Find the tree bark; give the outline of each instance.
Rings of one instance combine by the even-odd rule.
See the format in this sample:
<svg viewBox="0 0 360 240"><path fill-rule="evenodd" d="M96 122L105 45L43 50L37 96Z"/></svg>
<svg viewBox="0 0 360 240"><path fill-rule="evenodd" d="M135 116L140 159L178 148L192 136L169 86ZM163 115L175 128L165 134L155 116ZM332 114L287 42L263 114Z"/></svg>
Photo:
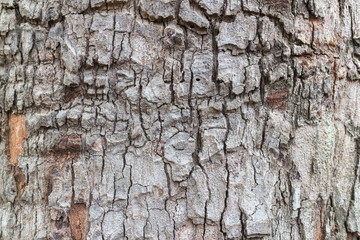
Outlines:
<svg viewBox="0 0 360 240"><path fill-rule="evenodd" d="M0 239L72 239L76 240L141 239L207 239L320 240L324 239L355 240L360 238L360 71L360 1L350 0L89 0L0 0L0 118L1 122L0 161Z"/></svg>

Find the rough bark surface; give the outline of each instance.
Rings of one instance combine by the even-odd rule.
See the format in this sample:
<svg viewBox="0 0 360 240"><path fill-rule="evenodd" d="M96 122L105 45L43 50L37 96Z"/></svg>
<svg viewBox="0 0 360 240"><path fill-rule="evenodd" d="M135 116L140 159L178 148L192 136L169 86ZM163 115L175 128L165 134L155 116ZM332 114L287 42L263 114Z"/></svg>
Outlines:
<svg viewBox="0 0 360 240"><path fill-rule="evenodd" d="M360 1L353 0L0 0L0 118L1 122L0 157L0 239L73 239L77 240L140 239L211 239L318 240L327 239L350 240L360 239Z"/></svg>

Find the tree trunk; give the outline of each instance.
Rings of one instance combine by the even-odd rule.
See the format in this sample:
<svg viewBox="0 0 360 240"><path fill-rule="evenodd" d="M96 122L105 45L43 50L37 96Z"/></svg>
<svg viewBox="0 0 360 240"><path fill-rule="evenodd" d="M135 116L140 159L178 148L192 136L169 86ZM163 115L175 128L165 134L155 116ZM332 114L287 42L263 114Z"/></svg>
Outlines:
<svg viewBox="0 0 360 240"><path fill-rule="evenodd" d="M212 239L317 240L327 239L356 240L360 235L360 72L360 1L353 0L90 0L0 0L0 96L1 100L0 185L0 240L29 239L72 239L76 240L141 239Z"/></svg>

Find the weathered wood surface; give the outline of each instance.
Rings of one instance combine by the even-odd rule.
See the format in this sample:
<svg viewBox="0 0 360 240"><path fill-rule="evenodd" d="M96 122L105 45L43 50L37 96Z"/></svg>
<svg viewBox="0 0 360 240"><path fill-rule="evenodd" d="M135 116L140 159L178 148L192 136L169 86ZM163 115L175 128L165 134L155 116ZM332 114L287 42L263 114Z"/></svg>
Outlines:
<svg viewBox="0 0 360 240"><path fill-rule="evenodd" d="M360 184L359 180L360 132L360 2L354 0L91 0L0 0L0 111L1 131L0 152L0 240L29 239L104 239L209 239L320 240L324 239L355 240L360 236Z"/></svg>

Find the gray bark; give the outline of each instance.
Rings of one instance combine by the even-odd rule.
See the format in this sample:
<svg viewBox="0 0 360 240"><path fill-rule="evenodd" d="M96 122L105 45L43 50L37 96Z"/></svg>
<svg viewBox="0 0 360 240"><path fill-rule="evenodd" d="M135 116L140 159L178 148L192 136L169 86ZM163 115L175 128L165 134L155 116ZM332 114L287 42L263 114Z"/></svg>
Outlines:
<svg viewBox="0 0 360 240"><path fill-rule="evenodd" d="M1 122L0 161L0 239L92 239L207 239L320 240L325 239L354 240L360 237L360 83L360 2L352 0L69 0L0 0L0 118Z"/></svg>

